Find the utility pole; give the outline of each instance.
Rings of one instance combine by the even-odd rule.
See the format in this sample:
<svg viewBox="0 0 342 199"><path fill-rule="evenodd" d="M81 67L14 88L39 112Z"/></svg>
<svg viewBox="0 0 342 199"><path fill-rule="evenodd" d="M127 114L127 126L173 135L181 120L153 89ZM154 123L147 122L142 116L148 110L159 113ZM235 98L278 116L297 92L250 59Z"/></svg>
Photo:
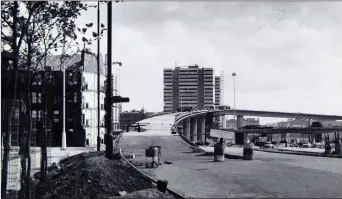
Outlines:
<svg viewBox="0 0 342 199"><path fill-rule="evenodd" d="M100 1L98 1L97 20L97 33L98 37L97 42L97 91L98 89L97 98L97 114L98 126L97 147L97 151L100 151L101 146L100 127L100 89Z"/></svg>
<svg viewBox="0 0 342 199"><path fill-rule="evenodd" d="M129 102L129 98L123 98L120 96L113 96L112 75L112 64L119 64L119 66L123 63L119 62L112 62L112 1L109 1L107 7L108 11L107 12L108 31L107 46L108 47L107 51L108 55L107 76L106 83L107 81L106 92L105 104L106 114L106 157L108 158L112 158L113 156L113 145L112 124L112 107L113 103Z"/></svg>
<svg viewBox="0 0 342 199"><path fill-rule="evenodd" d="M106 92L106 122L106 154L107 158L111 158L112 156L113 146L113 142L111 134L112 132L112 105L111 101L112 93L112 1L109 1L107 5L107 23L108 29L107 42L107 49L108 57L107 64L108 62L107 69L107 78L106 83L107 81Z"/></svg>

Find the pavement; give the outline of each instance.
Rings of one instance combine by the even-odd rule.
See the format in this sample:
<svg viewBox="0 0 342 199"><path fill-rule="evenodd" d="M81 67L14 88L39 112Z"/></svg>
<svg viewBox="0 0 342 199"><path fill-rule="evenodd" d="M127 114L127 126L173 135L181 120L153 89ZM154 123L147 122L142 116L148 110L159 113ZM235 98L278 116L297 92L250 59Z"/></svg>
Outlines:
<svg viewBox="0 0 342 199"><path fill-rule="evenodd" d="M276 147L279 149L283 149L293 151L308 152L324 153L324 150L326 149L316 148L308 148L292 147Z"/></svg>
<svg viewBox="0 0 342 199"><path fill-rule="evenodd" d="M311 198L342 198L342 159L338 159L328 158L269 153L254 151L254 161L246 161L239 159L226 159L224 163L213 162L213 156L209 156L202 153L195 153L192 147L185 142L179 135L172 135L170 131L170 122L172 123L170 115L156 117L154 121L150 123L149 130L135 135L129 133L124 133L119 144L124 153L131 152L135 154L136 158L131 161L136 165L147 162L144 150L151 145L157 145L161 146L161 162L168 161L173 164L163 164L155 169L146 169L143 164L139 167L142 171L154 178L159 179L168 180L168 186L178 192L184 194L188 197L207 198L236 198L275 197L292 198L296 197ZM242 148L227 148L226 153L234 155L242 155Z"/></svg>

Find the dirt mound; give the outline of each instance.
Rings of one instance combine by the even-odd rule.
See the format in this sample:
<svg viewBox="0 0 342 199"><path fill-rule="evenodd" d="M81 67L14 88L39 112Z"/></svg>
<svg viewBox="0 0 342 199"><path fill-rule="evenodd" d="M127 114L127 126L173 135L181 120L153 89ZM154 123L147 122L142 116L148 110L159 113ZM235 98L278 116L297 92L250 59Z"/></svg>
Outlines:
<svg viewBox="0 0 342 199"><path fill-rule="evenodd" d="M104 153L94 152L84 153L67 158L60 162L60 169L49 172L47 182L36 186L36 198L90 198L106 198L116 196L119 191L125 191L129 193L132 192L145 189L154 188L152 184L143 176L130 167L119 160L110 160L104 157Z"/></svg>

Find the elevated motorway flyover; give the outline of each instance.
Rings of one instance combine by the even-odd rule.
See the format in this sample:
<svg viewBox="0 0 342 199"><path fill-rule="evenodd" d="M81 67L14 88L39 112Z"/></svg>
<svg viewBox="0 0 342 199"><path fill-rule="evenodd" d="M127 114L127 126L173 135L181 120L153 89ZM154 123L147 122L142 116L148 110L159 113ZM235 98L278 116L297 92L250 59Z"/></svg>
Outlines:
<svg viewBox="0 0 342 199"><path fill-rule="evenodd" d="M151 118L145 123L149 123L146 127L147 131L138 133L134 132L124 132L118 146L125 152L135 153L136 158L131 161L134 164L145 173L157 179L168 181L168 186L174 190L188 197L199 198L254 198L259 197L266 198L273 198L277 197L284 198L337 198L342 196L342 159L336 159L321 157L315 157L281 154L276 154L254 151L254 161L246 161L238 159L228 159L224 162L213 162L213 156L209 156L203 153L195 152L192 147L177 134L175 135L171 134L171 125L175 120L175 114L171 114ZM146 169L144 165L146 160L144 149L152 145L157 145L161 146L161 159L163 164L155 169ZM199 118L198 126L192 125L188 125L189 120L183 115L187 122L177 121L180 125L184 125L190 129L191 137L195 133L194 129L200 129L199 132L202 132L201 128L203 124L203 120ZM164 164L165 160L171 162L171 164Z"/></svg>

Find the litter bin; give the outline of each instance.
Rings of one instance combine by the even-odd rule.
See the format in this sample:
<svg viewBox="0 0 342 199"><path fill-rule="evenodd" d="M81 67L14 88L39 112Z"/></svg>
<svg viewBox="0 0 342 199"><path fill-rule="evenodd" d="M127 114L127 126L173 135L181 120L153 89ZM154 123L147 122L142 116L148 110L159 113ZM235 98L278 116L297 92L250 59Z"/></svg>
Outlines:
<svg viewBox="0 0 342 199"><path fill-rule="evenodd" d="M166 180L158 180L157 183L157 189L161 192L165 193L167 189L168 181Z"/></svg>
<svg viewBox="0 0 342 199"><path fill-rule="evenodd" d="M331 154L331 150L332 148L330 144L331 143L326 143L325 145L325 149L324 154Z"/></svg>
<svg viewBox="0 0 342 199"><path fill-rule="evenodd" d="M253 160L254 144L252 143L247 143L243 145L243 159L246 160Z"/></svg>
<svg viewBox="0 0 342 199"><path fill-rule="evenodd" d="M160 146L150 146L150 147L145 149L146 163L146 168L153 168L155 164L157 168L160 164L160 159L161 153Z"/></svg>
<svg viewBox="0 0 342 199"><path fill-rule="evenodd" d="M225 154L225 145L223 143L223 139L221 138L219 143L215 144L214 147L214 162L224 162L225 158L224 156Z"/></svg>

